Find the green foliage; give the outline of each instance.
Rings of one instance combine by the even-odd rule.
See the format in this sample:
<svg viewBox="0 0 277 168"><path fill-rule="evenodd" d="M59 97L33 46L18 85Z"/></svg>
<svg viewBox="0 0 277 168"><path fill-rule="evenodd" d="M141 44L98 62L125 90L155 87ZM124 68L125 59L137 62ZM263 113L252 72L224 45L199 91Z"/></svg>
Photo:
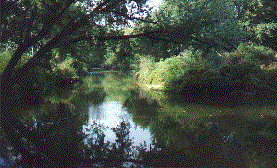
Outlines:
<svg viewBox="0 0 277 168"><path fill-rule="evenodd" d="M277 5L275 1L269 1L261 0L251 1L247 0L246 2L247 2L244 6L246 7L246 11L244 17L240 21L244 26L247 31L250 32L255 39L251 39L252 41L256 41L258 43L271 48L275 50L277 49L275 43L276 45L276 39L275 37L277 33L276 28L276 16L277 18L276 11L276 5Z"/></svg>
<svg viewBox="0 0 277 168"><path fill-rule="evenodd" d="M276 55L277 53L271 49L270 48L259 45L255 45L251 43L241 43L237 50L232 53L227 53L224 58L225 60L225 62L227 62L235 64L240 64L241 62L242 61L246 61L254 63L252 64L260 65L264 64L267 66L272 62L276 61Z"/></svg>
<svg viewBox="0 0 277 168"><path fill-rule="evenodd" d="M106 60L105 63L107 65L118 64L120 63L120 59L122 55L121 53L128 52L126 51L130 52L130 45L128 41L128 40L119 41L117 40L109 40L105 42L107 47L106 50L107 50L105 56L104 56ZM119 36L124 34L124 29L119 31L116 31L112 29L109 29L108 32L110 35ZM123 58L124 60L124 57Z"/></svg>
<svg viewBox="0 0 277 168"><path fill-rule="evenodd" d="M58 64L54 64L53 71L54 72L58 75L65 77L70 78L77 75L75 75L75 70L73 66L74 66L74 60L70 57L68 56L64 61Z"/></svg>
<svg viewBox="0 0 277 168"><path fill-rule="evenodd" d="M97 40L93 42L88 43L90 44L89 48L86 49L87 53L87 55L83 55L83 58L87 58L85 62L88 64L91 63L95 65L99 65L103 63L104 63L105 59L104 55L106 55L107 50L107 46L105 42L103 41ZM99 28L99 29L94 31L94 35L101 36L106 36L107 34L107 30L103 28ZM82 52L82 48L80 51Z"/></svg>
<svg viewBox="0 0 277 168"><path fill-rule="evenodd" d="M173 55L177 55L185 49L191 46L192 48L203 51L213 48L220 52L229 48L233 48L238 45L240 40L242 40L249 35L245 32L244 32L233 16L233 11L228 8L227 3L216 0L210 1L169 1L160 6L159 10L151 14L148 19L154 21L158 21L158 24L144 23L137 24L133 29L133 33L157 31L157 33L149 34L149 38L145 37L139 38L133 42L134 47L137 53L142 54L149 54L154 56L157 58L167 58Z"/></svg>
<svg viewBox="0 0 277 168"><path fill-rule="evenodd" d="M277 23L260 23L262 24L258 24L255 28L254 26L253 32L254 30L256 37L260 40L262 40L266 37L275 37L276 35Z"/></svg>
<svg viewBox="0 0 277 168"><path fill-rule="evenodd" d="M78 60L76 60L72 63L72 67L75 71L76 72L84 72L85 70L84 71L85 65L86 64Z"/></svg>
<svg viewBox="0 0 277 168"><path fill-rule="evenodd" d="M116 58L115 54L110 47L108 48L107 49L107 54L105 55L106 61L105 60L105 65L111 65L115 62L117 58Z"/></svg>
<svg viewBox="0 0 277 168"><path fill-rule="evenodd" d="M277 66L276 62L274 62L267 67L263 67L261 68L263 73L263 80L260 81L267 87L272 88L272 90L277 90Z"/></svg>
<svg viewBox="0 0 277 168"><path fill-rule="evenodd" d="M54 86L54 76L52 73L45 71L45 69L38 67L34 67L34 68L30 70L28 74L21 77L21 80L16 82L14 86L12 88L12 95L11 101L13 101L17 102L20 109L27 109L33 106L36 106L43 102L44 98L50 95L53 91L55 87Z"/></svg>
<svg viewBox="0 0 277 168"><path fill-rule="evenodd" d="M152 62L148 59L148 63L140 67L139 75L138 79L140 84L162 86L164 90L174 91L183 95L186 90L185 96L191 101L194 100L193 95L197 96L199 94L205 95L206 94L211 94L214 96L217 94L223 94L225 91L225 97L228 93L231 100L231 94L237 93L235 94L242 96L246 92L250 92L257 89L260 94L266 94L276 91L276 52L269 48L248 43L242 43L234 52L226 53L222 55L212 56L212 60L217 57L221 66L216 66L216 61L210 62L211 58L205 59L200 51L190 50L174 57L168 58L159 62ZM269 95L268 95L267 99L275 99ZM198 102L201 98L196 98ZM224 100L227 102L226 97Z"/></svg>
<svg viewBox="0 0 277 168"><path fill-rule="evenodd" d="M276 90L276 83L274 82L276 74L275 68L276 60L276 52L269 48L248 43L242 43L237 50L231 53L226 53L223 59L225 60L226 66L220 70L222 75L224 69L228 68L228 74L225 74L224 78L227 83L238 83L247 81L247 83L257 86L261 86L269 88Z"/></svg>
<svg viewBox="0 0 277 168"><path fill-rule="evenodd" d="M80 91L84 92L85 93L90 93L97 88L102 87L101 85L101 81L103 78L103 76L96 76L92 75L92 76L85 77L83 80L84 83L83 84Z"/></svg>
<svg viewBox="0 0 277 168"><path fill-rule="evenodd" d="M261 46L255 46L257 45L251 46L247 46L243 44L242 44L238 47L238 51L242 52L246 52L250 55L246 55L246 57L251 57L249 58L254 60L252 61L258 61L262 63L260 64L264 64L265 62L276 61L276 56L277 52L276 52L271 49L267 47Z"/></svg>
<svg viewBox="0 0 277 168"><path fill-rule="evenodd" d="M65 44L67 42L84 35L95 36L122 35L122 31L107 30L111 26L127 24L127 19L121 16L127 13L126 1L118 2L114 0L108 2L99 13L86 14L89 6L73 5L65 12L65 16L38 42L45 44L49 42L55 37L60 34L61 39L57 39L59 46L51 46L47 48L59 47L59 50L53 50L53 55L58 56L57 62L52 62L55 66L52 73L39 67L33 68L16 83L11 93L12 98L11 102L18 103L7 112L13 112L12 108L19 109L25 103L32 102L48 94L55 84L55 77L60 76L67 78L73 77L75 71L84 71L86 65L98 65L103 63L106 55L106 63L114 63L127 69L134 60L135 54L150 55L154 57L141 57L139 76L139 82L164 86L168 90L174 90L181 91L185 88L196 84L200 85L209 83L210 88L238 83L260 85L277 90L276 63L269 63L276 60L276 53L271 49L261 46L251 46L247 44L239 44L247 35L233 17L233 12L224 1L214 0L188 1L184 0L165 1L160 9L146 18L159 23L154 25L147 23L139 23L132 29L127 31L134 33L148 33L154 30L158 32L133 40L125 40L121 42L113 40L104 43L102 39L84 41L73 44ZM1 42L7 43L8 39L20 44L30 36L34 37L41 29L46 22L52 7L57 5L57 1L53 0L47 1L31 1L24 0L12 5L14 11L4 13L5 28ZM44 153L57 159L58 167L70 157L72 164L81 138L74 134L80 126L69 120L74 118L66 109L57 111L50 111L54 128L48 129L48 133L40 141ZM133 79L118 75L107 75L101 83L96 77L88 77L84 79L84 84L79 88L78 93L69 94L68 101L72 103L72 107L75 111L85 113L91 97L97 97L96 104L104 101L105 95L104 90L111 100L123 100L133 96L133 92L126 93L127 88L136 87L136 83ZM88 158L102 156L109 158L103 163L105 167L114 166L122 166L120 161L124 154L129 155L130 145L128 134L129 127L122 123L120 128L113 129L118 138L116 144L110 149L104 144L104 135L99 139L98 144L93 146L97 153L87 147L85 151ZM264 43L268 39L275 38L276 32L276 23L271 23L276 13L272 1L266 5L262 0L253 2L253 7L247 23L258 39ZM146 112L147 107L151 111L159 107L156 102L150 103L143 99L129 101L129 109L135 101L139 101L137 108ZM0 74L2 72L11 56L11 52L7 51L0 54L1 62ZM27 62L32 56L30 50L25 50L18 68ZM160 116L166 128L177 126L167 117ZM202 135L195 139L195 146L204 144L199 139L213 139L212 136ZM231 50L239 45L238 49L232 53L227 53L224 58L217 57L224 49ZM96 22L102 21L103 17L107 26L97 26ZM81 20L87 23L79 26L70 27ZM185 53L181 52L188 48L192 49ZM140 6L146 1L138 1ZM117 12L109 12L113 7ZM42 58L49 62L50 58ZM268 66L260 67L261 63ZM151 107L141 105L156 105ZM25 141L31 141L28 136ZM128 148L126 153L122 148ZM277 45L272 41L270 45ZM223 66L222 61L227 60ZM27 92L32 96L26 96ZM201 155L201 149L197 152ZM16 127L11 129L17 131ZM167 139L172 140L173 136ZM214 131L215 135L220 135ZM25 139L22 135L20 139Z"/></svg>
<svg viewBox="0 0 277 168"><path fill-rule="evenodd" d="M152 57L143 57L140 59L140 63L139 68L140 69L138 73L139 74L139 78L138 79L140 83L148 83L150 84L152 79L151 78L149 74L153 74L152 73L155 68L155 64L156 64L153 59Z"/></svg>
<svg viewBox="0 0 277 168"><path fill-rule="evenodd" d="M115 55L116 59L115 58L114 64L118 65L123 71L126 71L130 69L130 66L134 59L134 56L132 52L132 46L131 48L130 43L128 40L124 41L126 40L122 41L121 41L116 51Z"/></svg>
<svg viewBox="0 0 277 168"><path fill-rule="evenodd" d="M30 95L36 96L40 98L44 98L56 92L60 93L61 91L62 90L66 88L68 84L72 85L73 87L74 83L71 83L71 78L75 76L76 76L75 71L72 67L72 65L73 59L69 57L67 59L62 62L58 64L51 62L52 64L52 71L47 70L47 71L42 67L38 66L31 69L27 75L22 76L20 81L17 81L16 85L13 88L14 93L16 93L14 99L20 102L21 102L21 99L26 99L24 98L25 96L27 100L26 92ZM31 57L32 56L24 55L19 65L20 66L24 65L24 62L27 62ZM22 103L22 104L24 108L24 104Z"/></svg>
<svg viewBox="0 0 277 168"><path fill-rule="evenodd" d="M205 72L212 68L212 64L211 64L206 60L202 58L198 55L192 53L192 52L188 52L181 55L169 58L154 64L155 63L148 62L148 64L144 65L144 69L141 69L140 72L139 81L151 84L163 86L165 90L178 89L182 88L185 85L190 82L194 82L199 83L206 76Z"/></svg>
<svg viewBox="0 0 277 168"><path fill-rule="evenodd" d="M247 11L245 16L245 20L250 20L253 24L268 23L273 22L276 18L276 2L274 1L258 0L252 1L248 0L247 7L248 7L248 11Z"/></svg>
<svg viewBox="0 0 277 168"><path fill-rule="evenodd" d="M13 52L9 50L7 51L1 52L0 55L0 63L1 61L0 66L0 73L2 76L2 73L10 60L12 56Z"/></svg>

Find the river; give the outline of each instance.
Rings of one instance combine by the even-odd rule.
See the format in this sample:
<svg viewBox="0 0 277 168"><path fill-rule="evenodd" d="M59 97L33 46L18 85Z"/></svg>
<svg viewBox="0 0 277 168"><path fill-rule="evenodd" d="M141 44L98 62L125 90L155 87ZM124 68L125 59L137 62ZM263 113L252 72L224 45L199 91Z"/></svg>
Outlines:
<svg viewBox="0 0 277 168"><path fill-rule="evenodd" d="M130 76L114 73L108 74L98 74L87 76L85 80L90 88L89 90L90 94L83 93L88 91L82 91L82 94L77 94L78 91L70 91L63 94L76 94L72 100L67 97L58 97L69 103L72 103L75 108L74 112L80 113L83 120L81 126L84 133L89 134L93 133L89 129L93 123L101 124L108 128L103 131L106 136L105 141L115 142L116 134L110 129L117 126L123 121L130 123L130 133L129 135L133 142L133 145L137 146L145 142L147 148L149 148L152 141L163 143L172 144L181 147L188 147L190 140L185 136L187 132L198 130L201 124L208 128L218 124L222 124L225 120L227 124L224 126L219 136L223 143L230 142L244 134L249 135L247 131L243 131L241 126L244 122L233 116L241 116L254 122L270 116L276 117L276 105L262 105L258 106L252 105L244 105L232 108L228 107L222 107L185 102L167 93L160 91L148 91L142 90L136 85L136 81ZM25 111L21 116L26 119L39 118L40 112L45 111L46 103L39 109L34 109L30 111ZM47 101L57 101L52 98ZM48 102L48 109L52 109L51 108ZM241 125L235 123L239 121Z"/></svg>
<svg viewBox="0 0 277 168"><path fill-rule="evenodd" d="M131 128L130 129L130 135L129 133L130 138L133 138L134 145L139 146L140 144L141 143L145 141L148 149L152 140L152 136L150 130L147 128L143 128L134 122L131 113L130 115L125 107L124 109L122 102L118 101L108 101L110 102L105 102L100 105L91 105L88 112L89 114L88 125L84 125L83 127L86 134L90 134L92 132L90 131L86 131L86 128L89 128L89 125L93 125L95 123L101 124L109 128L114 128L118 126L123 121L130 123ZM115 143L116 136L114 132L110 129L107 129L103 132L106 136L105 142L109 141Z"/></svg>

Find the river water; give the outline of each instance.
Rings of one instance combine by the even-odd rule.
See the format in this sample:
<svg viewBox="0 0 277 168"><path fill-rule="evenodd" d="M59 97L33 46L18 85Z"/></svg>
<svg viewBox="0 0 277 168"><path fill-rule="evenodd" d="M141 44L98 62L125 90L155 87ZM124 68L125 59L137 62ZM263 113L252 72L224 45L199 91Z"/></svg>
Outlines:
<svg viewBox="0 0 277 168"><path fill-rule="evenodd" d="M145 141L148 149L152 140L152 136L150 130L147 128L143 128L137 124L132 120L132 115L128 113L127 109L123 107L122 103L118 101L109 101L111 102L106 102L100 105L91 105L88 112L89 114L88 125L83 126L85 133L90 135L91 131L85 131L89 126L89 125L93 125L93 123L101 124L107 127L108 127L108 129L106 129L102 132L106 135L105 140L105 142L109 141L115 143L116 136L115 134L110 128L114 128L118 126L123 121L130 123L130 133L129 135L132 140L133 137L133 145L138 146Z"/></svg>
<svg viewBox="0 0 277 168"><path fill-rule="evenodd" d="M100 104L96 105L90 104L88 112L89 116L88 125L94 122L102 124L110 128L115 127L123 121L129 122L131 126L130 134L130 138L133 138L134 144L135 145L146 142L148 148L153 139L162 142L173 143L180 142L181 145L185 140L183 133L193 130L198 129L201 123L208 127L217 123L219 119L215 118L226 115L235 115L242 116L248 119L255 121L262 119L267 116L276 116L276 106L270 105L261 105L257 106L253 105L243 105L231 108L229 107L222 107L185 102L160 91L152 91L148 92L135 87L133 82L128 81L122 77L114 74L109 76L109 80L104 78L102 84L106 93L105 100ZM236 133L240 131L239 129L231 126L222 133L221 137L224 142L232 141ZM109 128L103 132L107 135L105 140L108 141L114 142L115 138L115 134ZM84 128L88 127L86 124Z"/></svg>
<svg viewBox="0 0 277 168"><path fill-rule="evenodd" d="M66 97L58 97L64 100L68 99L69 104L72 103L76 111L83 115L83 125L81 125L84 133L93 135L88 129L95 123L101 124L108 128L102 131L106 136L105 141L115 142L116 136L111 129L119 125L123 121L130 123L130 136L135 146L146 143L148 150L151 143L155 138L155 142L174 144L181 147L186 147L189 145L188 140L185 134L190 131L194 131L199 129L199 123L208 128L218 124L226 123L219 136L223 143L232 142L238 135L242 135L242 128L233 123L239 121L230 115L241 116L254 121L270 116L276 117L276 106L272 105L262 105L258 106L252 105L244 105L232 108L228 107L222 107L185 102L167 93L159 91L146 91L138 88L134 79L128 76L112 73L107 75L104 74L86 77L86 81L91 88L87 90L92 94L83 94L70 99L68 95L77 92L71 92L65 93ZM45 105L42 105L43 108L30 111L24 112L25 118L39 118L39 112L45 111ZM5 161L0 158L0 163ZM49 110L51 108L48 102ZM50 101L57 101L56 99ZM33 114L35 110L36 115Z"/></svg>

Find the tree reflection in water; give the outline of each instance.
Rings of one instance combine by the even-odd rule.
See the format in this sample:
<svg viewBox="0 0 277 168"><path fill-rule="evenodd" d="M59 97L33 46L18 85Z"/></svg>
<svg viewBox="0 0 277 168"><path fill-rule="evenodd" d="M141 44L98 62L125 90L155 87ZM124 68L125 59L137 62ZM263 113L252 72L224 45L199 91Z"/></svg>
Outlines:
<svg viewBox="0 0 277 168"><path fill-rule="evenodd" d="M129 136L130 130L130 124L124 121L115 128L111 128L115 133L117 138L114 143L108 142L104 142L105 135L104 135L100 125L95 124L93 128L94 132L97 136L88 139L86 144L84 140L87 136L74 125L76 117L65 109L65 106L61 103L59 110L53 117L48 119L53 121L46 121L37 122L36 125L29 125L26 127L41 138L34 142L27 139L24 143L26 148L37 156L42 156L39 158L35 158L28 160L24 160L25 156L17 161L17 167L113 167L244 167L252 163L250 156L264 156L263 161L270 167L276 167L276 157L277 145L275 136L276 138L276 118L264 118L260 121L250 121L238 116L224 116L213 119L210 119L209 123L213 123L209 126L200 125L199 129L183 132L184 136L187 136L188 142L182 142L191 144L186 148L177 147L174 143L165 143L153 141L150 150L148 150L145 143L138 146L132 146L133 143ZM258 133L265 130L271 132L272 137L267 137ZM229 125L233 125L232 129ZM231 135L226 135L231 132Z"/></svg>

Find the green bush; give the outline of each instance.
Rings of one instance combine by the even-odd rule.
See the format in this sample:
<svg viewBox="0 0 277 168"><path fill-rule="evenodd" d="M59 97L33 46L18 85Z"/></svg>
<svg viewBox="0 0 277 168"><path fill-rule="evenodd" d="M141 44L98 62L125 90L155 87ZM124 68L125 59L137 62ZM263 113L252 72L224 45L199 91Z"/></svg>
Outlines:
<svg viewBox="0 0 277 168"><path fill-rule="evenodd" d="M5 51L1 53L0 54L0 74L2 74L2 73L10 60L12 56L12 51L8 50L9 51Z"/></svg>
<svg viewBox="0 0 277 168"><path fill-rule="evenodd" d="M219 55L219 61L217 67L215 61L213 61L215 57L205 59L199 52L188 51L179 55L157 62L152 61L149 59L141 63L139 74L139 81L143 81L144 84L160 85L165 91L175 91L176 93L180 93L188 91L188 94L198 95L205 91L204 94L211 94L215 92L222 93L230 93L234 91L237 93L243 93L258 89L265 94L277 90L277 69L276 52L266 47L253 45L248 43L244 43L239 46L237 50L231 53L224 53L223 55ZM270 64L265 67L264 63Z"/></svg>
<svg viewBox="0 0 277 168"><path fill-rule="evenodd" d="M155 63L153 58L147 57L142 57L140 60L139 70L140 68L139 72L138 70L139 76L138 81L141 83L147 83L147 84L151 83L152 78L151 77L150 75L153 70L155 69L155 64L157 63Z"/></svg>
<svg viewBox="0 0 277 168"><path fill-rule="evenodd" d="M64 77L71 78L77 75L76 74L74 67L73 69L74 64L74 60L70 57L67 57L64 61L59 64L57 64L51 63L55 65L54 66L53 70L56 74Z"/></svg>
<svg viewBox="0 0 277 168"><path fill-rule="evenodd" d="M267 48L268 47L254 45L250 43L242 43L237 50L231 53L225 53L223 59L226 65L219 70L219 71L223 78L226 83L233 84L239 83L250 84L257 86L267 86L271 88L275 88L276 86L275 78L276 74L275 66L276 56L276 52L271 49Z"/></svg>
<svg viewBox="0 0 277 168"><path fill-rule="evenodd" d="M277 90L277 62L275 62L271 63L268 67L261 67L261 69L263 73L264 85L269 88L272 88L273 90Z"/></svg>
<svg viewBox="0 0 277 168"><path fill-rule="evenodd" d="M148 84L160 85L166 90L176 89L181 88L190 82L200 82L204 78L203 74L207 75L206 71L207 72L212 69L212 64L206 60L196 55L197 53L188 52L183 54L162 60L157 63L153 62L149 62L142 64L144 65L140 70L140 74L139 79L144 82Z"/></svg>
<svg viewBox="0 0 277 168"><path fill-rule="evenodd" d="M264 64L267 66L273 61L276 61L276 55L277 53L273 50L267 47L255 45L248 43L244 43L240 44L237 50L233 53L231 53L227 54L227 58L234 59L229 61L234 62L236 62L238 58L240 61L244 60L248 60L256 63L261 65Z"/></svg>

